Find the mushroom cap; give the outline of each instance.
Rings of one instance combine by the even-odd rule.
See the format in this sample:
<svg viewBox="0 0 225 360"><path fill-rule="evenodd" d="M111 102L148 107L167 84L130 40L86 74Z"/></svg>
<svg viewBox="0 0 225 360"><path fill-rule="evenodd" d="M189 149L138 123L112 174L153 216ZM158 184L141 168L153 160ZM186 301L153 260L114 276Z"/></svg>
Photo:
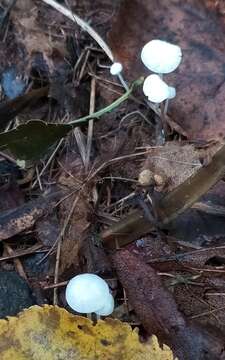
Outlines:
<svg viewBox="0 0 225 360"><path fill-rule="evenodd" d="M105 303L105 305L99 310L94 312L98 315L103 316L107 316L111 314L113 312L114 308L114 299L112 295L110 293Z"/></svg>
<svg viewBox="0 0 225 360"><path fill-rule="evenodd" d="M141 59L145 66L153 72L160 74L166 74L170 73L176 69L180 65L182 58L182 52L180 47L176 45L160 40L152 40L145 45L142 50L141 55Z"/></svg>
<svg viewBox="0 0 225 360"><path fill-rule="evenodd" d="M171 86L170 88L158 75L154 74L152 74L147 77L144 82L143 87L143 91L146 96L147 96L149 101L156 103L160 103L169 98L174 97L174 92L175 90L173 87L174 90L172 93Z"/></svg>
<svg viewBox="0 0 225 360"><path fill-rule="evenodd" d="M95 312L100 309L103 308L110 294L108 285L105 280L98 276L94 274L85 273L87 274L82 274L78 275L71 279L67 285L65 294L67 302L72 309L80 313L88 313Z"/></svg>
<svg viewBox="0 0 225 360"><path fill-rule="evenodd" d="M174 87L170 87L169 85L169 95L168 99L174 99L172 98L176 97L176 89Z"/></svg>
<svg viewBox="0 0 225 360"><path fill-rule="evenodd" d="M110 68L110 73L113 75L117 75L121 73L123 69L123 67L121 63L117 62L115 62L115 64L114 62Z"/></svg>

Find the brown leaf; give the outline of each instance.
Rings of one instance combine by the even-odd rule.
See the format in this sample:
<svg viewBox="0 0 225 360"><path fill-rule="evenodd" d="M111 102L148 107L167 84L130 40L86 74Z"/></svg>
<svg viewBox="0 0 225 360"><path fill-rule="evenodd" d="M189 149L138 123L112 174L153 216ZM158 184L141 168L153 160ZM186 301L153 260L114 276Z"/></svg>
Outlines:
<svg viewBox="0 0 225 360"><path fill-rule="evenodd" d="M224 138L225 128L224 115L225 105L224 60L225 41L223 36L224 30L224 24L214 9L209 10L203 0L188 0L184 2L180 0L169 2L165 0L132 0L123 0L119 13L116 17L109 37L115 58L123 63L130 81L140 75L147 72L140 60L140 52L144 44L154 38L158 38L178 44L183 49L183 60L178 70L166 78L170 84L175 85L177 89L177 97L171 102L170 111L172 119L184 129L190 139L199 139L203 140L220 139Z"/></svg>
<svg viewBox="0 0 225 360"><path fill-rule="evenodd" d="M59 56L63 59L65 52L65 47L63 41L55 40L55 37L48 34L48 30L41 24L39 16L39 8L35 4L33 0L28 0L24 1L18 1L12 12L11 16L13 23L15 27L15 33L17 41L25 48L28 56L28 60L31 65L33 55L38 53L42 54L44 60L48 66L51 73L54 68L54 63L53 58L55 50ZM48 21L51 21L50 17Z"/></svg>
<svg viewBox="0 0 225 360"><path fill-rule="evenodd" d="M183 145L179 142L168 142L163 146L157 147L150 149L145 163L144 163L143 169L150 169L154 174L159 175L165 180L166 184L166 190L169 191L173 190L175 187L179 185L196 172L201 165L199 158L199 152L195 149L193 145L189 144ZM161 188L156 190L162 190Z"/></svg>
<svg viewBox="0 0 225 360"><path fill-rule="evenodd" d="M83 244L82 244L80 252L80 259L84 260L83 262L85 265L85 272L106 275L112 274L112 270L110 262L108 257L105 252L103 248L95 245L93 241L93 237L89 236Z"/></svg>
<svg viewBox="0 0 225 360"><path fill-rule="evenodd" d="M39 219L36 223L35 229L36 229L37 236L41 243L48 247L49 247L53 246L56 242L60 232L59 221L55 213L50 213L45 216Z"/></svg>
<svg viewBox="0 0 225 360"><path fill-rule="evenodd" d="M89 224L89 222L87 218L89 213L88 197L89 192L85 190L86 191L79 190L83 181L84 173L84 168L83 163L79 155L75 152L71 152L63 156L60 162L63 170L59 177L58 182L65 187L73 192L76 187L78 190L75 194L71 195L60 204L59 211L60 227L62 228L67 220L75 201L76 202L74 210L66 229L61 248L61 265L60 270L66 277L68 274L74 273L79 265L79 256L78 256L80 248L86 236L86 230Z"/></svg>
<svg viewBox="0 0 225 360"><path fill-rule="evenodd" d="M192 360L201 359L216 360L224 358L224 340L216 334L208 332L204 329L188 323L180 312L178 311L177 306L172 296L163 286L159 277L153 268L147 265L138 257L130 253L126 250L116 252L113 256L113 260L119 279L126 291L130 302L142 323L149 334L155 333L161 340L170 345L173 350L180 360Z"/></svg>
<svg viewBox="0 0 225 360"><path fill-rule="evenodd" d="M47 97L48 93L48 86L37 89L31 90L25 94L23 95L18 96L15 98L11 100L6 100L1 102L0 105L0 129L4 128L8 123L11 120L26 108L31 105L35 104L40 98Z"/></svg>

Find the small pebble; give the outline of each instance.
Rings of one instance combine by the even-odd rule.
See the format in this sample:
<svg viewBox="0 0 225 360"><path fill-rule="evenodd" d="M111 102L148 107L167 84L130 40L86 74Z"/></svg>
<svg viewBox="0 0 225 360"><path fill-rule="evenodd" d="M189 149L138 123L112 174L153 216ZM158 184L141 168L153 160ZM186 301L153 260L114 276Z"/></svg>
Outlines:
<svg viewBox="0 0 225 360"><path fill-rule="evenodd" d="M2 75L1 83L3 90L5 94L9 99L13 99L23 94L26 86L25 82L21 79L19 78L17 73L16 72L15 68L8 68Z"/></svg>
<svg viewBox="0 0 225 360"><path fill-rule="evenodd" d="M136 246L140 248L141 246L142 248L145 247L145 240L143 239L138 239L136 242Z"/></svg>

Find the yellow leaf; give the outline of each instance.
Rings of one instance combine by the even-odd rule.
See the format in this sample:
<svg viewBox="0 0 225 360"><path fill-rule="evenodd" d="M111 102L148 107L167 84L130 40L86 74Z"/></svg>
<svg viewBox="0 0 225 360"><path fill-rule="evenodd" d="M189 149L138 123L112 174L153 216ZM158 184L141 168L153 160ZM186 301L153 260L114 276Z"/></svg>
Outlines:
<svg viewBox="0 0 225 360"><path fill-rule="evenodd" d="M173 354L165 344L161 350L155 335L145 344L140 343L137 330L132 330L129 324L108 318L105 321L101 320L95 325L87 318L76 316L59 307L46 305L42 307L34 306L29 309L22 312L16 317L11 317L6 320L0 320L0 359L5 360L96 360L173 360Z"/></svg>

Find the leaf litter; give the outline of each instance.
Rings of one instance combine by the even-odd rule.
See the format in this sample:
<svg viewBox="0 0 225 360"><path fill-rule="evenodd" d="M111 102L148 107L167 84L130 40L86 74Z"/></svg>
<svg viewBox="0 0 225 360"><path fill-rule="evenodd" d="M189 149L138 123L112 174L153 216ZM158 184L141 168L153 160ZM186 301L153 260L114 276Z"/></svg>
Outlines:
<svg viewBox="0 0 225 360"><path fill-rule="evenodd" d="M70 278L81 272L93 272L107 279L115 298L117 318L125 319L132 326L138 326L142 340L153 334L158 337L160 345L166 343L180 359L224 359L223 279L224 273L224 184L222 175L213 178L213 156L220 147L223 140L223 63L224 41L222 36L224 25L223 6L222 2L189 0L185 4L178 0L169 5L165 0L144 2L140 0L115 2L84 1L71 4L71 10L88 22L100 33L104 40L110 27L109 39L115 59L121 61L125 69L125 79L131 83L146 72L139 62L140 47L156 36L181 45L185 59L176 75L169 75L170 83L177 86L177 98L170 103L167 121L171 131L165 145L160 137L157 114L149 108L138 91L95 123L90 156L87 164L88 123L79 123L73 130L69 124L77 119L88 116L87 121L91 119L89 102L93 96L91 85L93 77L96 82L95 102L97 110L107 106L124 94L122 85L109 74L109 60L91 37L59 12L38 1L17 2L11 11L0 49L1 54L0 69L3 73L13 65L17 74L26 81L25 101L29 93L47 87L47 93L34 101L24 102L21 107L13 107L18 98L2 103L2 126L6 131L0 135L1 145L9 145L0 149L2 157L14 165L16 172L10 167L6 176L0 172L0 198L4 199L5 188L14 190L7 199L11 212L1 209L0 220L0 233L11 247L11 255L1 252L0 266L10 266L20 274L24 273L36 296L36 303L54 303L66 308L65 285ZM221 181L205 194L205 180L202 174L202 189L198 186L196 199L190 208L166 226L160 227L155 218L158 203L165 196L167 200L184 184L198 177L199 168L211 184ZM103 250L101 234L112 231L114 225L119 229L121 218L129 219L129 214L136 211L138 215L126 235L129 242L136 239L135 231L139 228L138 241L126 246L125 250L118 250L118 238L112 235L113 253ZM36 319L37 313L49 326L67 314L53 308L29 309L26 316ZM22 259L35 259L39 267L50 261L50 270L35 274ZM137 181L142 170L150 170L156 183L145 187ZM214 172L218 174L224 165L222 155ZM5 341L6 351L14 351L16 346ZM52 199L47 195L57 188L59 197ZM117 337L111 351L117 351L116 343L125 350ZM90 336L96 328L87 323L86 328ZM37 336L41 336L48 331L42 326ZM148 220L148 237L144 237L147 218ZM22 258L19 265L14 261L15 257ZM155 358L169 359L170 354ZM155 222L149 230L149 220ZM7 334L13 331L7 325ZM18 341L25 342L23 334ZM56 336L56 347L60 343Z"/></svg>

